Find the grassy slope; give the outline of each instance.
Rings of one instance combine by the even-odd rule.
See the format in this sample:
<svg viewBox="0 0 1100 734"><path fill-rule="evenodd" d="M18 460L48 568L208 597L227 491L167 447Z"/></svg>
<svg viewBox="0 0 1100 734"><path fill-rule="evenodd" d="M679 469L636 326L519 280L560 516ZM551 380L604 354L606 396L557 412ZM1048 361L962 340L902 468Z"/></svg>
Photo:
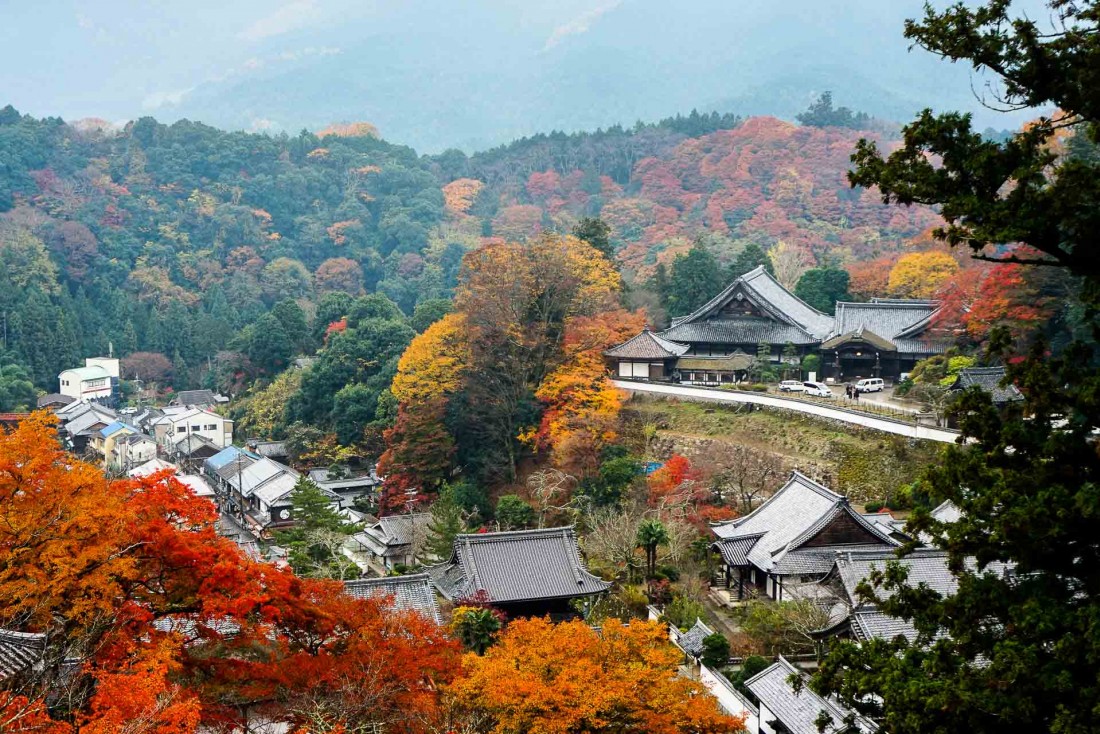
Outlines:
<svg viewBox="0 0 1100 734"><path fill-rule="evenodd" d="M884 499L898 488L915 480L926 465L935 460L940 449L938 445L853 427L797 414L766 410L747 411L743 408L635 396L626 407L628 417L644 423L655 423L659 428L656 450L664 455L675 451L701 463L720 462L723 444L739 444L779 456L792 468L798 468L858 502Z"/></svg>

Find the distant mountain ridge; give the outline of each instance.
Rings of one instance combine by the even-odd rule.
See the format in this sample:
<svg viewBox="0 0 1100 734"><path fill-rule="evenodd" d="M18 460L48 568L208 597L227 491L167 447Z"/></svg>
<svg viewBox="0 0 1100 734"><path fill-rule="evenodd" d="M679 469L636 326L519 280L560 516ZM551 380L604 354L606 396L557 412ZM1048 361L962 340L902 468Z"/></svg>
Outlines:
<svg viewBox="0 0 1100 734"><path fill-rule="evenodd" d="M472 4L463 12L445 8L427 17L422 3L412 3L369 32L353 28L295 35L295 45L331 46L334 53L316 53L295 61L204 84L155 111L161 119L195 118L228 129L314 130L336 121L367 120L377 125L384 136L428 153L454 147L470 152L548 129L574 131L660 118L691 108L791 119L825 89L834 91L837 102L885 119L904 121L924 107L971 110L980 126L1010 127L1020 120L984 109L971 90L982 85L966 68L950 65L918 49L910 52L901 32L905 18L920 14L920 3L873 0L790 0L781 11L761 0L733 4L725 0L702 0L673 4L657 0L623 0L590 19L585 31L567 34L552 44L524 28L484 44L492 21L491 3Z"/></svg>

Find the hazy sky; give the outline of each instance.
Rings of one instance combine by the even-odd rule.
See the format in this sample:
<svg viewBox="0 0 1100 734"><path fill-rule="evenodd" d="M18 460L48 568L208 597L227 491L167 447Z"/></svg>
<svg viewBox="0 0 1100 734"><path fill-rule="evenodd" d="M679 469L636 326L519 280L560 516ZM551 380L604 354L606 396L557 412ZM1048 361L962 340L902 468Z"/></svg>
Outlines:
<svg viewBox="0 0 1100 734"><path fill-rule="evenodd" d="M138 2L129 0L0 0L0 98L27 113L74 118L88 116L129 116L155 112L164 102L181 98L199 85L245 77L262 69L291 65L306 57L343 53L340 41L378 31L403 30L414 36L418 28L408 22L411 3L401 0L167 0ZM496 27L484 27L486 44L506 34L541 40L549 48L572 34L582 33L604 12L620 3L606 0L499 0L467 4L489 9L498 16ZM432 5L461 7L460 0L443 0L437 3L415 3L425 15L420 20L431 23Z"/></svg>
<svg viewBox="0 0 1100 734"><path fill-rule="evenodd" d="M790 117L823 89L834 90L837 101L901 120L926 105L974 109L982 125L1008 126L976 103L970 89L976 79L968 69L947 65L921 51L910 53L902 32L903 19L919 14L922 0L577 0L0 0L0 101L37 116L100 117L117 122L147 114L168 121L187 116L224 127L295 130L336 121L368 120L379 124L385 136L426 149L490 144L539 130L583 128L683 112L695 107Z"/></svg>

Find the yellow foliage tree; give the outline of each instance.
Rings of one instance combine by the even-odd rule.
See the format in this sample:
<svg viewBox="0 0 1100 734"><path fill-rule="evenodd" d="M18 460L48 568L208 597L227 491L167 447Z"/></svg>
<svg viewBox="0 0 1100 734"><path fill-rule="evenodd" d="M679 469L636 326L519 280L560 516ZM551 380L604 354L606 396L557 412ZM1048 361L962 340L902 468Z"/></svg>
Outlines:
<svg viewBox="0 0 1100 734"><path fill-rule="evenodd" d="M300 388L303 371L291 368L281 373L266 387L247 398L243 416L238 425L238 430L247 435L272 436L285 425L286 407L291 398Z"/></svg>
<svg viewBox="0 0 1100 734"><path fill-rule="evenodd" d="M411 341L399 361L397 372L390 389L401 404L424 404L434 399L452 394L460 387L464 372L469 364L469 347L466 330L466 316L459 313L449 313Z"/></svg>
<svg viewBox="0 0 1100 734"><path fill-rule="evenodd" d="M457 215L466 215L473 204L477 196L484 187L484 183L476 179L460 178L447 184L442 187L446 209L450 213Z"/></svg>
<svg viewBox="0 0 1100 734"><path fill-rule="evenodd" d="M959 271L958 262L950 255L944 252L934 250L908 254L901 257L891 270L887 285L890 295L908 298L933 298L941 287Z"/></svg>

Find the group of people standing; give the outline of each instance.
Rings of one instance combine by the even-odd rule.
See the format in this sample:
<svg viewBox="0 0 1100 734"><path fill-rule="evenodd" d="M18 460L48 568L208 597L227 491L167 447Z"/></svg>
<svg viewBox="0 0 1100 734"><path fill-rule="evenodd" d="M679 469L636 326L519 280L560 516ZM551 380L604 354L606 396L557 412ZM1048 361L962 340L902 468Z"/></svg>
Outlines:
<svg viewBox="0 0 1100 734"><path fill-rule="evenodd" d="M854 385L849 383L845 385L846 395L849 400L859 401L860 390Z"/></svg>

